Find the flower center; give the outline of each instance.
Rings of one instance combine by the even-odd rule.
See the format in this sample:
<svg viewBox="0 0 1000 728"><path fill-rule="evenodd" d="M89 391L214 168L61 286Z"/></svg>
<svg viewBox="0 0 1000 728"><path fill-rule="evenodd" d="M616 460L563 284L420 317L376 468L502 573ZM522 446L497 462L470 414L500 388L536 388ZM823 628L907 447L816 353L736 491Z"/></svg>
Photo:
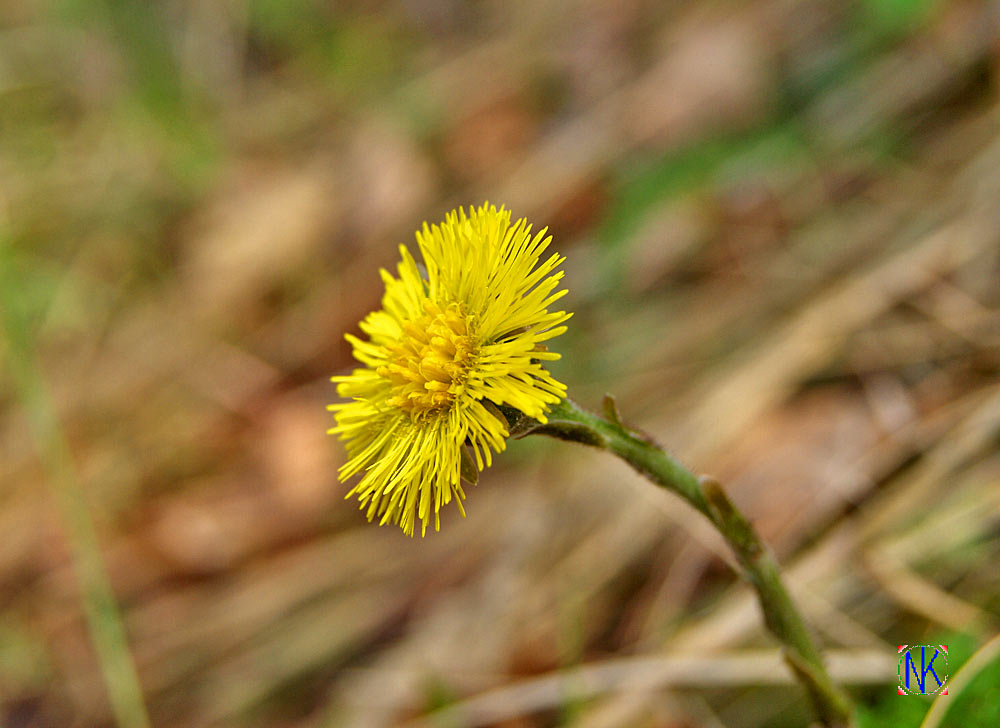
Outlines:
<svg viewBox="0 0 1000 728"><path fill-rule="evenodd" d="M398 342L386 346L390 354L390 363L377 368L377 373L391 382L393 391L387 403L418 415L445 408L453 402L464 390L466 377L475 355L474 346L468 331L467 320L457 303L442 306L428 300L424 304L425 315L403 324L403 334Z"/></svg>

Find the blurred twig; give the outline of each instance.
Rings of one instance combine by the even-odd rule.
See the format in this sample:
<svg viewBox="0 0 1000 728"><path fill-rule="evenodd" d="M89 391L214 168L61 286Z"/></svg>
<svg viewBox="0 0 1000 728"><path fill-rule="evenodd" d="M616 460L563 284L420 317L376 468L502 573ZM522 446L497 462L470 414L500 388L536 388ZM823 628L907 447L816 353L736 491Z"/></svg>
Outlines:
<svg viewBox="0 0 1000 728"><path fill-rule="evenodd" d="M454 718L466 726L485 725L559 705L566 700L568 691L575 699L587 698L613 691L642 692L667 686L718 687L758 684L789 684L794 677L777 650L746 650L738 652L709 655L677 655L615 659L587 665L580 668L526 679L482 694L443 709L413 723L412 727L443 724ZM831 671L837 679L859 684L888 682L895 662L893 654L875 650L838 650L829 654Z"/></svg>
<svg viewBox="0 0 1000 728"><path fill-rule="evenodd" d="M946 591L932 582L922 577L901 560L897 558L886 549L871 549L864 556L864 565L877 581L884 591L916 614L921 614L931 621L939 623L958 632L982 634L994 620L988 613L974 605Z"/></svg>

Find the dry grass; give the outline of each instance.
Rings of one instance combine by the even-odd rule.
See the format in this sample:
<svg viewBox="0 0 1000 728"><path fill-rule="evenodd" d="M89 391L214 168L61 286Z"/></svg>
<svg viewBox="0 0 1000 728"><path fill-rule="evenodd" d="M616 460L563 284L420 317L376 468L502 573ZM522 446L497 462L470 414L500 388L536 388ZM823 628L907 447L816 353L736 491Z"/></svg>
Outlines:
<svg viewBox="0 0 1000 728"><path fill-rule="evenodd" d="M286 16L276 3L170 3L134 13L0 3L0 195L47 380L98 532L155 726L387 726L392 725L803 726L806 710L778 667L748 591L730 577L722 542L684 507L606 457L555 443L515 442L469 495L467 520L446 512L442 532L420 541L367 525L334 477L342 449L327 436L328 375L351 366L342 334L379 301L378 273L421 221L487 197L551 229L567 263L573 323L556 371L584 405L614 390L625 418L651 432L694 468L718 476L778 550L804 608L832 653L833 669L863 697L892 690L895 644L929 641L946 628L987 638L1000 624L1000 488L1000 206L996 38L986 7L948 2L880 26L859 6L761 0L736 8L570 0L553 4L360 3L338 13L319 4L291 3L306 16ZM12 387L0 379L0 724L12 727L109 725L111 713L84 621L67 546Z"/></svg>

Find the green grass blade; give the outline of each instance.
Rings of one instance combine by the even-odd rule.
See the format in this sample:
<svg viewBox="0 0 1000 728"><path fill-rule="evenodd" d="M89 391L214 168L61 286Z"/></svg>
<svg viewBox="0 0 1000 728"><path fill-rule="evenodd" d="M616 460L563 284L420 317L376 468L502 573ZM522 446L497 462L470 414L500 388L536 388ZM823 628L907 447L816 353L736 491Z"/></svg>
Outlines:
<svg viewBox="0 0 1000 728"><path fill-rule="evenodd" d="M110 584L92 520L89 513L67 443L38 365L28 311L24 304L24 278L19 275L5 230L0 226L0 312L7 362L16 395L23 406L34 443L47 475L52 494L68 541L88 627L95 648L115 719L120 728L149 728L150 724L118 604Z"/></svg>

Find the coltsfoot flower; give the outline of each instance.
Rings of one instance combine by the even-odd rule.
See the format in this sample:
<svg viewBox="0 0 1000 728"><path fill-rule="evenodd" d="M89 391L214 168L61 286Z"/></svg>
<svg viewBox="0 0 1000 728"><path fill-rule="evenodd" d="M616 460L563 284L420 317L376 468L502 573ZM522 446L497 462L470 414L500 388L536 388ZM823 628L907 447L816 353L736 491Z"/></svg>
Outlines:
<svg viewBox="0 0 1000 728"><path fill-rule="evenodd" d="M503 452L510 431L500 407L510 408L545 423L548 406L563 400L566 386L554 379L541 363L560 358L541 343L564 332L569 313L546 310L567 291L554 291L564 273L554 271L565 259L556 254L538 262L551 241L546 228L533 235L524 218L511 224L509 211L486 204L467 213L461 209L448 214L441 225L424 226L415 236L424 264L419 265L403 245L397 277L381 269L385 289L381 310L371 313L359 324L368 341L347 334L354 356L364 365L348 375L333 377L339 395L352 401L330 405L337 423L329 432L344 438L349 459L338 472L342 481L364 472L347 497L356 494L370 521L379 515L381 524L396 523L411 536L419 519L423 536L432 517L435 529L440 529L439 510L453 499L464 516L462 478L472 479L492 462L492 451Z"/></svg>

